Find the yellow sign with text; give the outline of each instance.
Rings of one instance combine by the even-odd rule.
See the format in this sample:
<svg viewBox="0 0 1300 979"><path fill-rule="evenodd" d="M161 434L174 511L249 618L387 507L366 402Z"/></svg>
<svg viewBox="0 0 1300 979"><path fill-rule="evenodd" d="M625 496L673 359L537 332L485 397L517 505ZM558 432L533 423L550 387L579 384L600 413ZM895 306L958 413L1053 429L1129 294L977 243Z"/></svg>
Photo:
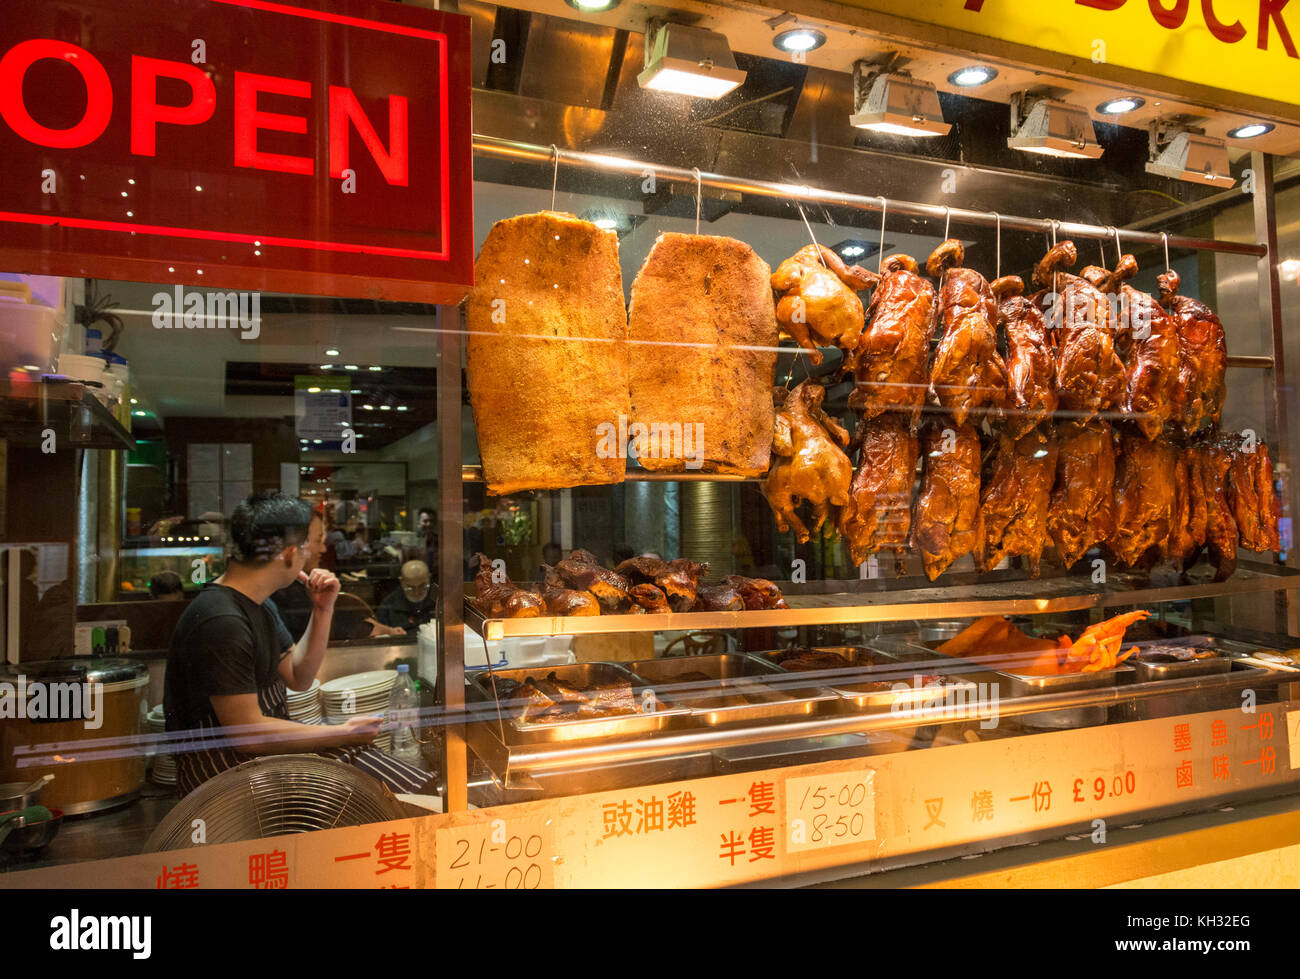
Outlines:
<svg viewBox="0 0 1300 979"><path fill-rule="evenodd" d="M847 5L1063 54L1096 64L1109 64L1300 106L1300 0L1154 0L925 0L840 0Z"/></svg>

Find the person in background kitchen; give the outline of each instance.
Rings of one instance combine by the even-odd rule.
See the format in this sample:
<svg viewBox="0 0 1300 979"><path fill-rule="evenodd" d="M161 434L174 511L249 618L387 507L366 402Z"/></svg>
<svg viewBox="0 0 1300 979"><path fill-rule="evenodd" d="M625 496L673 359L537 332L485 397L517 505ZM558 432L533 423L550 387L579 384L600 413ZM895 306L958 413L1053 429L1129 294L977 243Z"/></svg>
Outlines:
<svg viewBox="0 0 1300 979"><path fill-rule="evenodd" d="M422 558L426 566L433 574L437 574L439 543L437 532L437 520L436 513L431 507L420 508L418 529L423 548L423 554L416 557Z"/></svg>
<svg viewBox="0 0 1300 979"><path fill-rule="evenodd" d="M176 755L179 788L187 794L210 778L257 755L311 752L349 762L401 793L426 789L432 781L430 774L369 747L379 731L380 717L357 716L336 727L300 724L288 719L286 688L309 690L323 661L340 582L333 574L320 568L304 571L314 546L308 538L316 522L309 504L275 492L255 494L237 506L230 522L231 555L226 572L198 594L182 614L173 635L164 678L164 704L167 731L187 734ZM269 597L296 579L306 588L312 606L307 631L295 645Z"/></svg>
<svg viewBox="0 0 1300 979"><path fill-rule="evenodd" d="M535 580L540 582L545 580L547 566L553 567L563 559L563 550L556 541L550 541L542 548L542 563L536 570Z"/></svg>
<svg viewBox="0 0 1300 979"><path fill-rule="evenodd" d="M170 571L162 571L152 577L148 584L148 589L152 599L165 601L183 601L184 597L182 580L176 572Z"/></svg>
<svg viewBox="0 0 1300 979"><path fill-rule="evenodd" d="M377 628L376 635L414 635L419 626L429 621L435 616L437 601L436 590L430 586L430 570L424 561L412 560L402 565L398 588L389 594L378 607L376 614L380 624Z"/></svg>

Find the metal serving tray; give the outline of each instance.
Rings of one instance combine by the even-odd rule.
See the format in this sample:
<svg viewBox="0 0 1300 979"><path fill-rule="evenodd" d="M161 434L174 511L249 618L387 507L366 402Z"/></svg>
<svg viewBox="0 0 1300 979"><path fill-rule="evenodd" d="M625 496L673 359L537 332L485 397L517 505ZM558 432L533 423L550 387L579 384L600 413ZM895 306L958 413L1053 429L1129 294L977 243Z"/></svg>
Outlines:
<svg viewBox="0 0 1300 979"><path fill-rule="evenodd" d="M927 643L925 647L932 656L931 665L941 672L964 675L971 680L995 680L1002 684L1000 696L1018 697L1109 686L1134 680L1136 673L1129 660L1114 669L1091 672L1044 675L1017 673L1015 667L1026 660L1024 654L991 655L986 657L957 657L939 652ZM1125 648L1138 644L1125 644Z"/></svg>
<svg viewBox="0 0 1300 979"><path fill-rule="evenodd" d="M824 707L838 705L839 697L835 692L814 685L792 686L788 673L760 658L733 654L673 657L640 660L624 664L632 673L655 690L656 697L662 690L676 704L689 709L695 722L712 727L744 722L807 719ZM708 679L680 679L694 673L704 674Z"/></svg>
<svg viewBox="0 0 1300 979"><path fill-rule="evenodd" d="M1187 636L1138 641L1131 645L1139 647L1139 653L1125 663L1133 666L1137 680L1141 682L1226 673L1232 670L1232 660L1214 637L1206 636ZM1213 650L1215 655L1204 659L1179 662L1144 662L1141 658L1142 652L1153 647L1190 647ZM1126 643L1125 648L1132 648Z"/></svg>
<svg viewBox="0 0 1300 979"><path fill-rule="evenodd" d="M499 719L493 707L498 698L493 691L493 681L511 680L522 684L529 677L545 678L553 673L557 679L578 687L624 680L630 681L639 706L646 684L622 666L613 663L593 662L550 667L481 671L473 678L470 688L488 707L480 712L479 723L486 724L502 736L506 745L626 738L654 733L689 717L690 711L673 703L670 697L654 694L657 709L647 713L544 723L524 723L516 715L522 701L501 699Z"/></svg>
<svg viewBox="0 0 1300 979"><path fill-rule="evenodd" d="M850 667L842 670L786 671L790 676L805 672L842 698L845 707L860 710L887 710L899 707L919 706L944 696L946 690L971 685L965 680L917 686L914 679L919 675L928 672L940 675L943 671L935 669L926 670L929 651L902 643L875 639L870 644L859 646L827 647L813 647L814 651L835 653L850 661ZM784 651L756 654L778 669L783 669L773 659ZM894 689L900 683L908 684L906 689Z"/></svg>

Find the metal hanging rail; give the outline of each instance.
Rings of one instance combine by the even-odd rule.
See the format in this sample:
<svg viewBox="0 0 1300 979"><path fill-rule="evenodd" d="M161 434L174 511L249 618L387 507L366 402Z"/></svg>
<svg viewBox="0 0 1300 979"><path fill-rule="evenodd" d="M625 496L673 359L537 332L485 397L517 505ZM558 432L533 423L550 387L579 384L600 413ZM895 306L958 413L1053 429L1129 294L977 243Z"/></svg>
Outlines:
<svg viewBox="0 0 1300 979"><path fill-rule="evenodd" d="M472 143L476 156L539 163L560 163L570 167L638 176L650 169L658 180L667 180L779 199L796 199L878 213L884 206L889 214L948 220L960 224L1056 234L1058 238L1085 238L1115 241L1117 231L1124 242L1263 257L1268 253L1265 245L1199 238L1016 216L852 194L789 183L753 180L613 156L519 142L475 134Z"/></svg>

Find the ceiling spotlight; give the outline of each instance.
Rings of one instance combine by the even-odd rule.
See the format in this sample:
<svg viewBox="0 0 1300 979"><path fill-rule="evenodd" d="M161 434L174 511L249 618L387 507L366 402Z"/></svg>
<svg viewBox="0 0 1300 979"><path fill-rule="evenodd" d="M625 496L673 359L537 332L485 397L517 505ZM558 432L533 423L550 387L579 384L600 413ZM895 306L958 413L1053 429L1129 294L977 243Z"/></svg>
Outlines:
<svg viewBox="0 0 1300 979"><path fill-rule="evenodd" d="M882 72L878 66L859 61L853 66L855 112L849 119L851 126L889 134L925 137L946 135L952 127L943 120L935 85L902 74Z"/></svg>
<svg viewBox="0 0 1300 979"><path fill-rule="evenodd" d="M1136 110L1145 104L1145 99L1134 96L1124 96L1103 102L1097 107L1097 111L1103 115L1122 114Z"/></svg>
<svg viewBox="0 0 1300 979"><path fill-rule="evenodd" d="M1238 139L1249 139L1269 133L1276 127L1272 124L1264 123L1254 123L1241 126L1231 130L1228 133L1229 138Z"/></svg>
<svg viewBox="0 0 1300 979"><path fill-rule="evenodd" d="M1079 159L1096 159L1102 156L1104 150L1096 141L1094 127L1087 110L1082 107L1048 99L1040 99L1026 103L1022 93L1016 93L1011 100L1011 135L1006 142L1009 148L1053 157Z"/></svg>
<svg viewBox="0 0 1300 979"><path fill-rule="evenodd" d="M997 70L987 66L977 65L959 69L948 76L949 83L959 87L976 87L987 83L997 77Z"/></svg>
<svg viewBox="0 0 1300 979"><path fill-rule="evenodd" d="M860 256L865 253L865 248L860 245L849 245L842 247L841 252L842 256L848 258L855 258Z"/></svg>
<svg viewBox="0 0 1300 979"><path fill-rule="evenodd" d="M586 13L595 13L607 11L619 6L622 0L566 0L569 6Z"/></svg>
<svg viewBox="0 0 1300 979"><path fill-rule="evenodd" d="M326 356L334 357L339 356L340 350L336 348L329 348L324 351Z"/></svg>
<svg viewBox="0 0 1300 979"><path fill-rule="evenodd" d="M773 44L780 50L788 52L805 52L817 49L824 45L827 39L825 34L820 31L809 28L798 28L782 32L773 38Z"/></svg>
<svg viewBox="0 0 1300 979"><path fill-rule="evenodd" d="M737 68L725 35L713 31L652 20L647 26L645 46L645 69L636 77L641 88L711 99L720 98L743 83L747 74Z"/></svg>
<svg viewBox="0 0 1300 979"><path fill-rule="evenodd" d="M1227 189L1236 185L1236 180L1231 175L1226 143L1222 140L1184 131L1175 132L1163 149L1159 149L1163 136L1158 127L1153 125L1150 131L1150 144L1151 160L1145 165L1148 173Z"/></svg>

